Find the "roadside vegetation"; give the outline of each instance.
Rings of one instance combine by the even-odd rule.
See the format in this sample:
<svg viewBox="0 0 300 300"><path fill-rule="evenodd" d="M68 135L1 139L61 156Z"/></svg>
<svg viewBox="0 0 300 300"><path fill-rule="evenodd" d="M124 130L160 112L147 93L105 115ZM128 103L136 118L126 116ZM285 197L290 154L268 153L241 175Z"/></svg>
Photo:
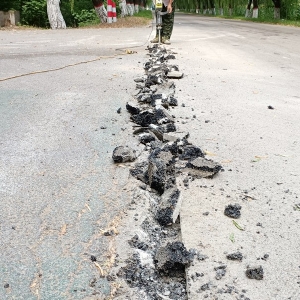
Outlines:
<svg viewBox="0 0 300 300"><path fill-rule="evenodd" d="M300 26L300 0L259 0L223 0L176 0L176 11L226 18L284 25L296 26ZM102 0L60 0L60 10L67 27L82 27L101 26L101 21L95 10L95 4ZM47 12L47 0L0 0L0 11L16 10L20 12L21 20L19 25L26 26L31 26L43 28L50 28ZM119 3L122 0L115 0L118 19L119 27L128 26L136 26L145 24L146 20L152 18L151 8L152 0L136 0L131 2L140 7L136 13L126 15L121 18L121 9ZM117 27L117 24L110 24L111 27ZM106 0L102 3L106 6ZM106 26L102 23L105 28Z"/></svg>

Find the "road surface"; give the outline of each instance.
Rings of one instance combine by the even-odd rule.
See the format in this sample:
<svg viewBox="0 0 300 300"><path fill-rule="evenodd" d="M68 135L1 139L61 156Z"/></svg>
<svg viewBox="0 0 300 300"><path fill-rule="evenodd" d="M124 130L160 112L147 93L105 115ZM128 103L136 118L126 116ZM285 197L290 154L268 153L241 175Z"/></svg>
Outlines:
<svg viewBox="0 0 300 300"><path fill-rule="evenodd" d="M110 155L115 146L128 143L139 149L125 110L125 105L134 89L133 78L143 74L142 64L147 60L144 46L151 32L151 26L135 29L84 29L53 31L48 30L0 31L0 79L17 76L13 79L0 81L0 93L1 241L1 280L0 299L95 299L109 293L109 284L95 263L91 261L91 255L95 256L99 265L109 267L112 237L103 235L106 228L117 224L119 215L130 200L127 190L129 169L113 166ZM175 84L178 101L186 105L174 109L179 129L190 131L192 142L208 152L206 156L221 163L225 170L212 180L192 181L186 191L181 214L182 238L188 248L196 248L209 258L201 262L197 262L187 270L190 299L232 299L243 296L252 300L265 299L298 299L300 295L299 211L296 206L299 202L299 124L300 32L298 28L259 24L188 15L176 14L171 49L177 53L176 62L186 76ZM239 230L222 212L229 203L239 203L242 207L242 216L237 221L244 231ZM244 274L247 266L263 265L264 279L260 281L248 279ZM227 272L221 280L215 280L215 269L219 262L227 264ZM244 254L242 263L228 261L225 255L238 250ZM115 49L136 46L137 53L126 55ZM196 272L204 272L205 276L192 280ZM234 286L236 292L224 293L228 286ZM200 287L207 283L211 289L203 291ZM121 115L116 112L121 107ZM30 73L36 74L18 77Z"/></svg>

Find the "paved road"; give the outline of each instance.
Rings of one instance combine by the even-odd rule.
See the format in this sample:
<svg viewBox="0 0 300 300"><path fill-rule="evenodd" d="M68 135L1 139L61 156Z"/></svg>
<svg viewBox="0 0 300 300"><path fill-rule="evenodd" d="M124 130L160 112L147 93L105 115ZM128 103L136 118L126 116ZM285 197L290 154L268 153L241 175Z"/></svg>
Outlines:
<svg viewBox="0 0 300 300"><path fill-rule="evenodd" d="M171 48L178 53L176 61L186 76L177 83L178 100L186 105L175 110L179 128L191 131L191 141L208 151L209 157L222 163L225 171L211 181L193 181L186 193L181 215L183 240L188 248L197 248L210 258L188 270L189 280L194 273L205 269L205 276L190 282L190 299L203 299L207 294L208 299L234 299L232 295L218 294L216 289L231 285L251 299L299 299L299 212L292 209L299 201L299 121L300 30L296 28L265 25L177 14ZM95 292L109 293L107 281L99 277L99 270L89 257L95 255L103 267L110 259L105 256L109 237L103 236L102 231L126 204L130 200L126 191L128 172L127 168L117 168L111 164L111 152L115 146L126 142L134 145L136 139L131 139L131 128L123 106L133 90L132 78L143 73L142 64L146 59L143 47L137 47L137 54L105 58L52 72L36 74L0 82L0 117L1 217L0 299L96 299ZM132 30L120 29L45 31L0 31L0 79L30 72L57 68L119 53L115 48L145 44L152 28L146 27ZM223 213L224 206L231 202L242 204L242 217L237 222L247 230L239 231ZM261 264L266 272L262 282L246 279L244 272L247 265ZM247 257L240 264L227 262L224 253L239 250ZM216 282L213 269L218 261L226 262L228 271L224 278ZM209 292L197 293L202 284L211 283ZM265 254L269 254L269 259L256 261ZM122 115L115 113L118 107L123 107ZM228 238L234 234L235 244ZM195 113L198 119L190 120ZM267 109L271 104L275 110Z"/></svg>
<svg viewBox="0 0 300 300"><path fill-rule="evenodd" d="M110 237L103 236L103 231L113 219L117 223L117 216L129 201L126 189L128 178L128 169L113 166L111 157L114 146L130 143L135 147L135 139L131 140L131 126L127 124L128 117L124 107L134 89L133 78L142 71L143 52L130 55L120 55L125 51L115 51L118 47L138 46L144 44L152 29L146 27L141 29L71 30L54 31L48 30L0 31L0 79L38 71L60 68L68 65L98 59L90 63L85 63L55 71L20 77L0 82L0 192L1 196L0 207L1 238L0 249L0 299L84 299L90 297L95 300L93 293L109 294L109 286L106 280L100 278L100 270L89 258L94 255L104 272L111 258L106 255L111 253ZM119 107L123 108L120 115L116 112ZM118 56L105 58L112 55Z"/></svg>
<svg viewBox="0 0 300 300"><path fill-rule="evenodd" d="M172 46L178 50L178 63L187 76L178 82L177 87L180 101L185 103L185 107L177 111L180 129L191 131L191 141L209 152L207 157L222 163L225 170L212 180L193 181L185 192L181 218L183 240L188 248L196 248L209 258L202 262L197 262L188 270L190 290L190 299L238 299L242 296L251 300L300 299L300 256L299 211L293 208L299 202L300 186L299 160L300 140L300 92L299 88L300 72L300 28L295 28L258 24L201 17L191 18L178 16ZM226 205L237 202L242 206L241 217L236 221L245 231L239 230L223 212ZM264 279L260 281L248 279L245 274L248 265L252 267L261 265L264 270ZM216 273L214 269L221 263L228 265L226 275L220 280L215 279ZM233 262L226 259L226 253L230 253L240 251L244 256L243 262ZM205 283L209 283L209 290L200 289ZM202 278L195 276L196 272L205 274ZM196 120L190 119L193 114L197 116ZM230 285L235 288L230 295Z"/></svg>

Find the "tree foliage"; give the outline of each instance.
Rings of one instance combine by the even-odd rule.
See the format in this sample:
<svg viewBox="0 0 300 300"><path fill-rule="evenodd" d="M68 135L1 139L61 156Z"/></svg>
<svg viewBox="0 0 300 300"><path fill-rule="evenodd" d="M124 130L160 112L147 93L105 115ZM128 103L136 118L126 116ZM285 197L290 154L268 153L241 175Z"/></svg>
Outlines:
<svg viewBox="0 0 300 300"><path fill-rule="evenodd" d="M221 9L224 15L245 16L245 11L247 7L248 0L213 0L215 1L207 0L175 0L176 6L178 9L189 12L196 12L196 8L202 13L212 13L212 8L215 7L216 14L220 14ZM280 10L281 18L289 20L300 20L300 0L274 0L276 1L268 0L258 0L259 17L263 19L272 19L274 15L274 7L275 1L278 8L278 4L280 1ZM214 2L213 4L210 2ZM208 8L208 12L206 11Z"/></svg>

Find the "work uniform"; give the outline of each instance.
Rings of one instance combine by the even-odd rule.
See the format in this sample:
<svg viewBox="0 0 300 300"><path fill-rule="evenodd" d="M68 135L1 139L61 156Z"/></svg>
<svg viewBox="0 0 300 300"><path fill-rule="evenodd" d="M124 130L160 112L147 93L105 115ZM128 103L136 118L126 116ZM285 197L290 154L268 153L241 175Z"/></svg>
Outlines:
<svg viewBox="0 0 300 300"><path fill-rule="evenodd" d="M173 0L172 5L172 12L164 15L162 15L162 29L161 34L162 38L168 39L168 41L171 37L173 29L174 20L175 4L175 0ZM163 0L163 5L162 12L166 12L167 11L167 7L169 3L169 0Z"/></svg>

